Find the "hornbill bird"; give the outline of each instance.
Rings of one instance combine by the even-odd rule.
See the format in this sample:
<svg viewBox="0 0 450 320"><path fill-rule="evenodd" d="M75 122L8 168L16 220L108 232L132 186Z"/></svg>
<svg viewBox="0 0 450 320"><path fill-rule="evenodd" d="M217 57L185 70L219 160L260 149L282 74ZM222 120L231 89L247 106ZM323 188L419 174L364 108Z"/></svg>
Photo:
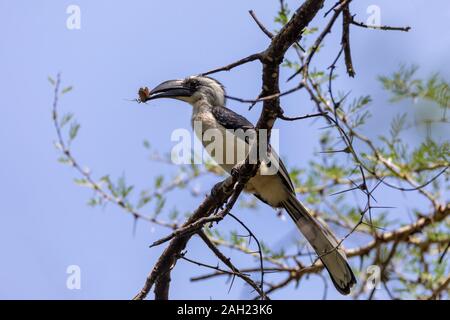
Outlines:
<svg viewBox="0 0 450 320"><path fill-rule="evenodd" d="M357 281L348 263L344 252L340 247L338 241L326 224L314 218L307 209L296 197L294 186L285 167L274 151L269 148L269 156L268 161L261 161L257 174L248 181L244 190L253 194L259 199L274 208L284 208L295 223L298 228L314 249L328 271L337 290L342 294L349 294L351 288ZM165 98L170 98L184 101L192 105L193 109L191 121L193 126L196 121L201 124L201 132L196 132L206 150L210 151L207 146L211 142L201 137L208 130L214 130L221 133L225 136L231 130L254 130L254 126L244 117L225 107L225 89L216 79L204 76L192 76L185 79L165 81L149 92L146 100ZM236 160L232 163L216 158L219 153L215 150L209 154L226 172L231 173L235 165L239 163L237 157L231 157ZM270 162L276 158L278 164L276 172L269 169ZM229 149L221 151L222 157ZM244 144L248 147L249 142L245 140ZM232 152L236 152L236 148L232 148ZM237 137L242 140L242 135Z"/></svg>

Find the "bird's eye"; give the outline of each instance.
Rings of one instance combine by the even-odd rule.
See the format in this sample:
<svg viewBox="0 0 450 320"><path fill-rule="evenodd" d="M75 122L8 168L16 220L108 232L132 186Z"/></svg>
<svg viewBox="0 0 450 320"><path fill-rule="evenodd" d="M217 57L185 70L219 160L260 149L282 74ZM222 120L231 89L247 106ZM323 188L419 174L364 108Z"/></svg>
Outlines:
<svg viewBox="0 0 450 320"><path fill-rule="evenodd" d="M199 84L200 83L196 80L192 80L189 82L189 86L191 90L196 90L198 88Z"/></svg>

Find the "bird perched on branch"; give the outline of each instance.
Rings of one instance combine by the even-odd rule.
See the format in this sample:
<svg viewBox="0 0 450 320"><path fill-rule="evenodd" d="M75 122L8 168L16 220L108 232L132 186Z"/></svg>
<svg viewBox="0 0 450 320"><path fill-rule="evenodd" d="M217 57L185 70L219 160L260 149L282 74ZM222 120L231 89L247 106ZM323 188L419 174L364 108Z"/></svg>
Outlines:
<svg viewBox="0 0 450 320"><path fill-rule="evenodd" d="M268 145L268 157L262 160L257 174L248 181L245 187L245 191L252 193L259 199L274 208L284 208L318 255L328 272L337 290L342 294L349 294L351 288L357 281L348 263L344 252L340 247L337 239L326 225L313 217L308 210L296 197L294 186L285 167L274 151ZM219 144L219 150L208 148L211 141L202 136L209 130L213 130L225 136L231 132L245 145L245 153L250 151L250 143L246 136L234 133L240 130L244 132L255 130L254 126L244 117L225 107L225 94L224 87L217 80L203 76L193 76L185 79L165 81L150 91L144 90L139 91L141 101L163 98L170 98L184 101L193 106L192 121L193 127L196 122L201 124L201 132L196 132L204 146L218 164L230 174L234 167L242 161L242 156L234 154L230 156L227 152L237 153L239 148L234 147L230 149L224 144ZM272 170L275 162L277 170ZM228 159L234 159L234 161L224 161Z"/></svg>

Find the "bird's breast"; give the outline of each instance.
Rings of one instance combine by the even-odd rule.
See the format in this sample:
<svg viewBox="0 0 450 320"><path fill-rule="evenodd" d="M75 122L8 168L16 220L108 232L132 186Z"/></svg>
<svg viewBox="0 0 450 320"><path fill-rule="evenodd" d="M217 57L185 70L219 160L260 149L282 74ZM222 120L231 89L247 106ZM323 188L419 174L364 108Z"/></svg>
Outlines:
<svg viewBox="0 0 450 320"><path fill-rule="evenodd" d="M206 151L217 164L223 168L226 172L230 173L232 168L237 164L244 161L248 153L248 144L238 136L234 134L234 131L228 130L218 123L218 122L210 111L206 109L200 109L193 113L192 118L192 126L198 139L201 141Z"/></svg>

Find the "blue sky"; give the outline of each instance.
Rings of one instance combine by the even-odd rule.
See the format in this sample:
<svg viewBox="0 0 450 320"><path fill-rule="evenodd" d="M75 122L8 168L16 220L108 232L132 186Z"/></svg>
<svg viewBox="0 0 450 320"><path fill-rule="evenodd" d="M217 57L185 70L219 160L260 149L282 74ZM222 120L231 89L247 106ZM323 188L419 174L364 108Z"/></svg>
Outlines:
<svg viewBox="0 0 450 320"><path fill-rule="evenodd" d="M144 85L151 87L166 79L180 78L223 65L265 48L269 41L248 15L251 8L270 29L274 29L273 18L278 8L278 1L198 1L20 1L0 0L0 84L2 99L0 105L0 146L1 150L0 183L0 298L63 299L128 299L138 291L163 247L151 249L147 246L168 231L139 222L136 234L132 233L133 219L113 206L92 209L85 204L92 192L73 184L74 172L56 161L58 155L53 145L55 134L51 119L52 90L46 77L61 72L64 85L73 85L75 89L61 100L60 109L74 112L82 127L74 148L77 158L98 176L108 173L116 177L126 173L128 181L144 187L158 174L175 174L176 167L150 162L141 142L146 137L158 151L165 152L171 149L170 133L177 128L188 128L190 124L190 107L179 102L163 101L146 105L126 101L136 97L137 89ZM373 105L378 111L367 134L375 136L387 128L386 116L396 112L376 80L377 75L390 73L403 63L420 65L422 76L438 71L448 80L450 71L448 66L450 18L450 2L442 0L430 1L355 1L352 12L363 22L367 17L366 8L373 4L381 7L381 24L411 25L410 33L376 31L352 28L352 49L357 75L355 79L341 78L338 85L344 90L351 90L353 95L371 94L375 101ZM237 283L230 292L223 279L191 284L189 278L204 272L181 261L173 273L171 298L246 298L241 282ZM280 152L290 165L304 165L314 156L319 126L307 122L277 123L281 140ZM252 98L260 92L260 67L256 62L217 76L231 95ZM292 230L292 226L277 219L272 210L262 207L258 212L242 211L260 237L274 244ZM321 279L312 279L297 290L291 286L273 297L278 299L321 298ZM292 115L304 114L312 110L311 102L302 93L284 98L283 105L286 113ZM317 56L316 65L328 66L338 49L340 33L335 30L328 40L329 47ZM66 8L73 3L81 8L81 30L66 29ZM81 267L81 290L68 290L66 269L70 264ZM194 240L189 247L189 256L213 261L200 241ZM179 192L175 200L183 205L183 211L194 210L199 201ZM250 113L245 106L231 102L229 106L255 122L261 109L255 107ZM401 195L386 194L383 200L389 203L406 201ZM202 184L201 188L206 192L211 184ZM296 142L298 147L282 147ZM299 1L288 1L294 8ZM312 25L324 24L321 18ZM340 298L333 291L330 298ZM328 8L335 1L326 1Z"/></svg>

